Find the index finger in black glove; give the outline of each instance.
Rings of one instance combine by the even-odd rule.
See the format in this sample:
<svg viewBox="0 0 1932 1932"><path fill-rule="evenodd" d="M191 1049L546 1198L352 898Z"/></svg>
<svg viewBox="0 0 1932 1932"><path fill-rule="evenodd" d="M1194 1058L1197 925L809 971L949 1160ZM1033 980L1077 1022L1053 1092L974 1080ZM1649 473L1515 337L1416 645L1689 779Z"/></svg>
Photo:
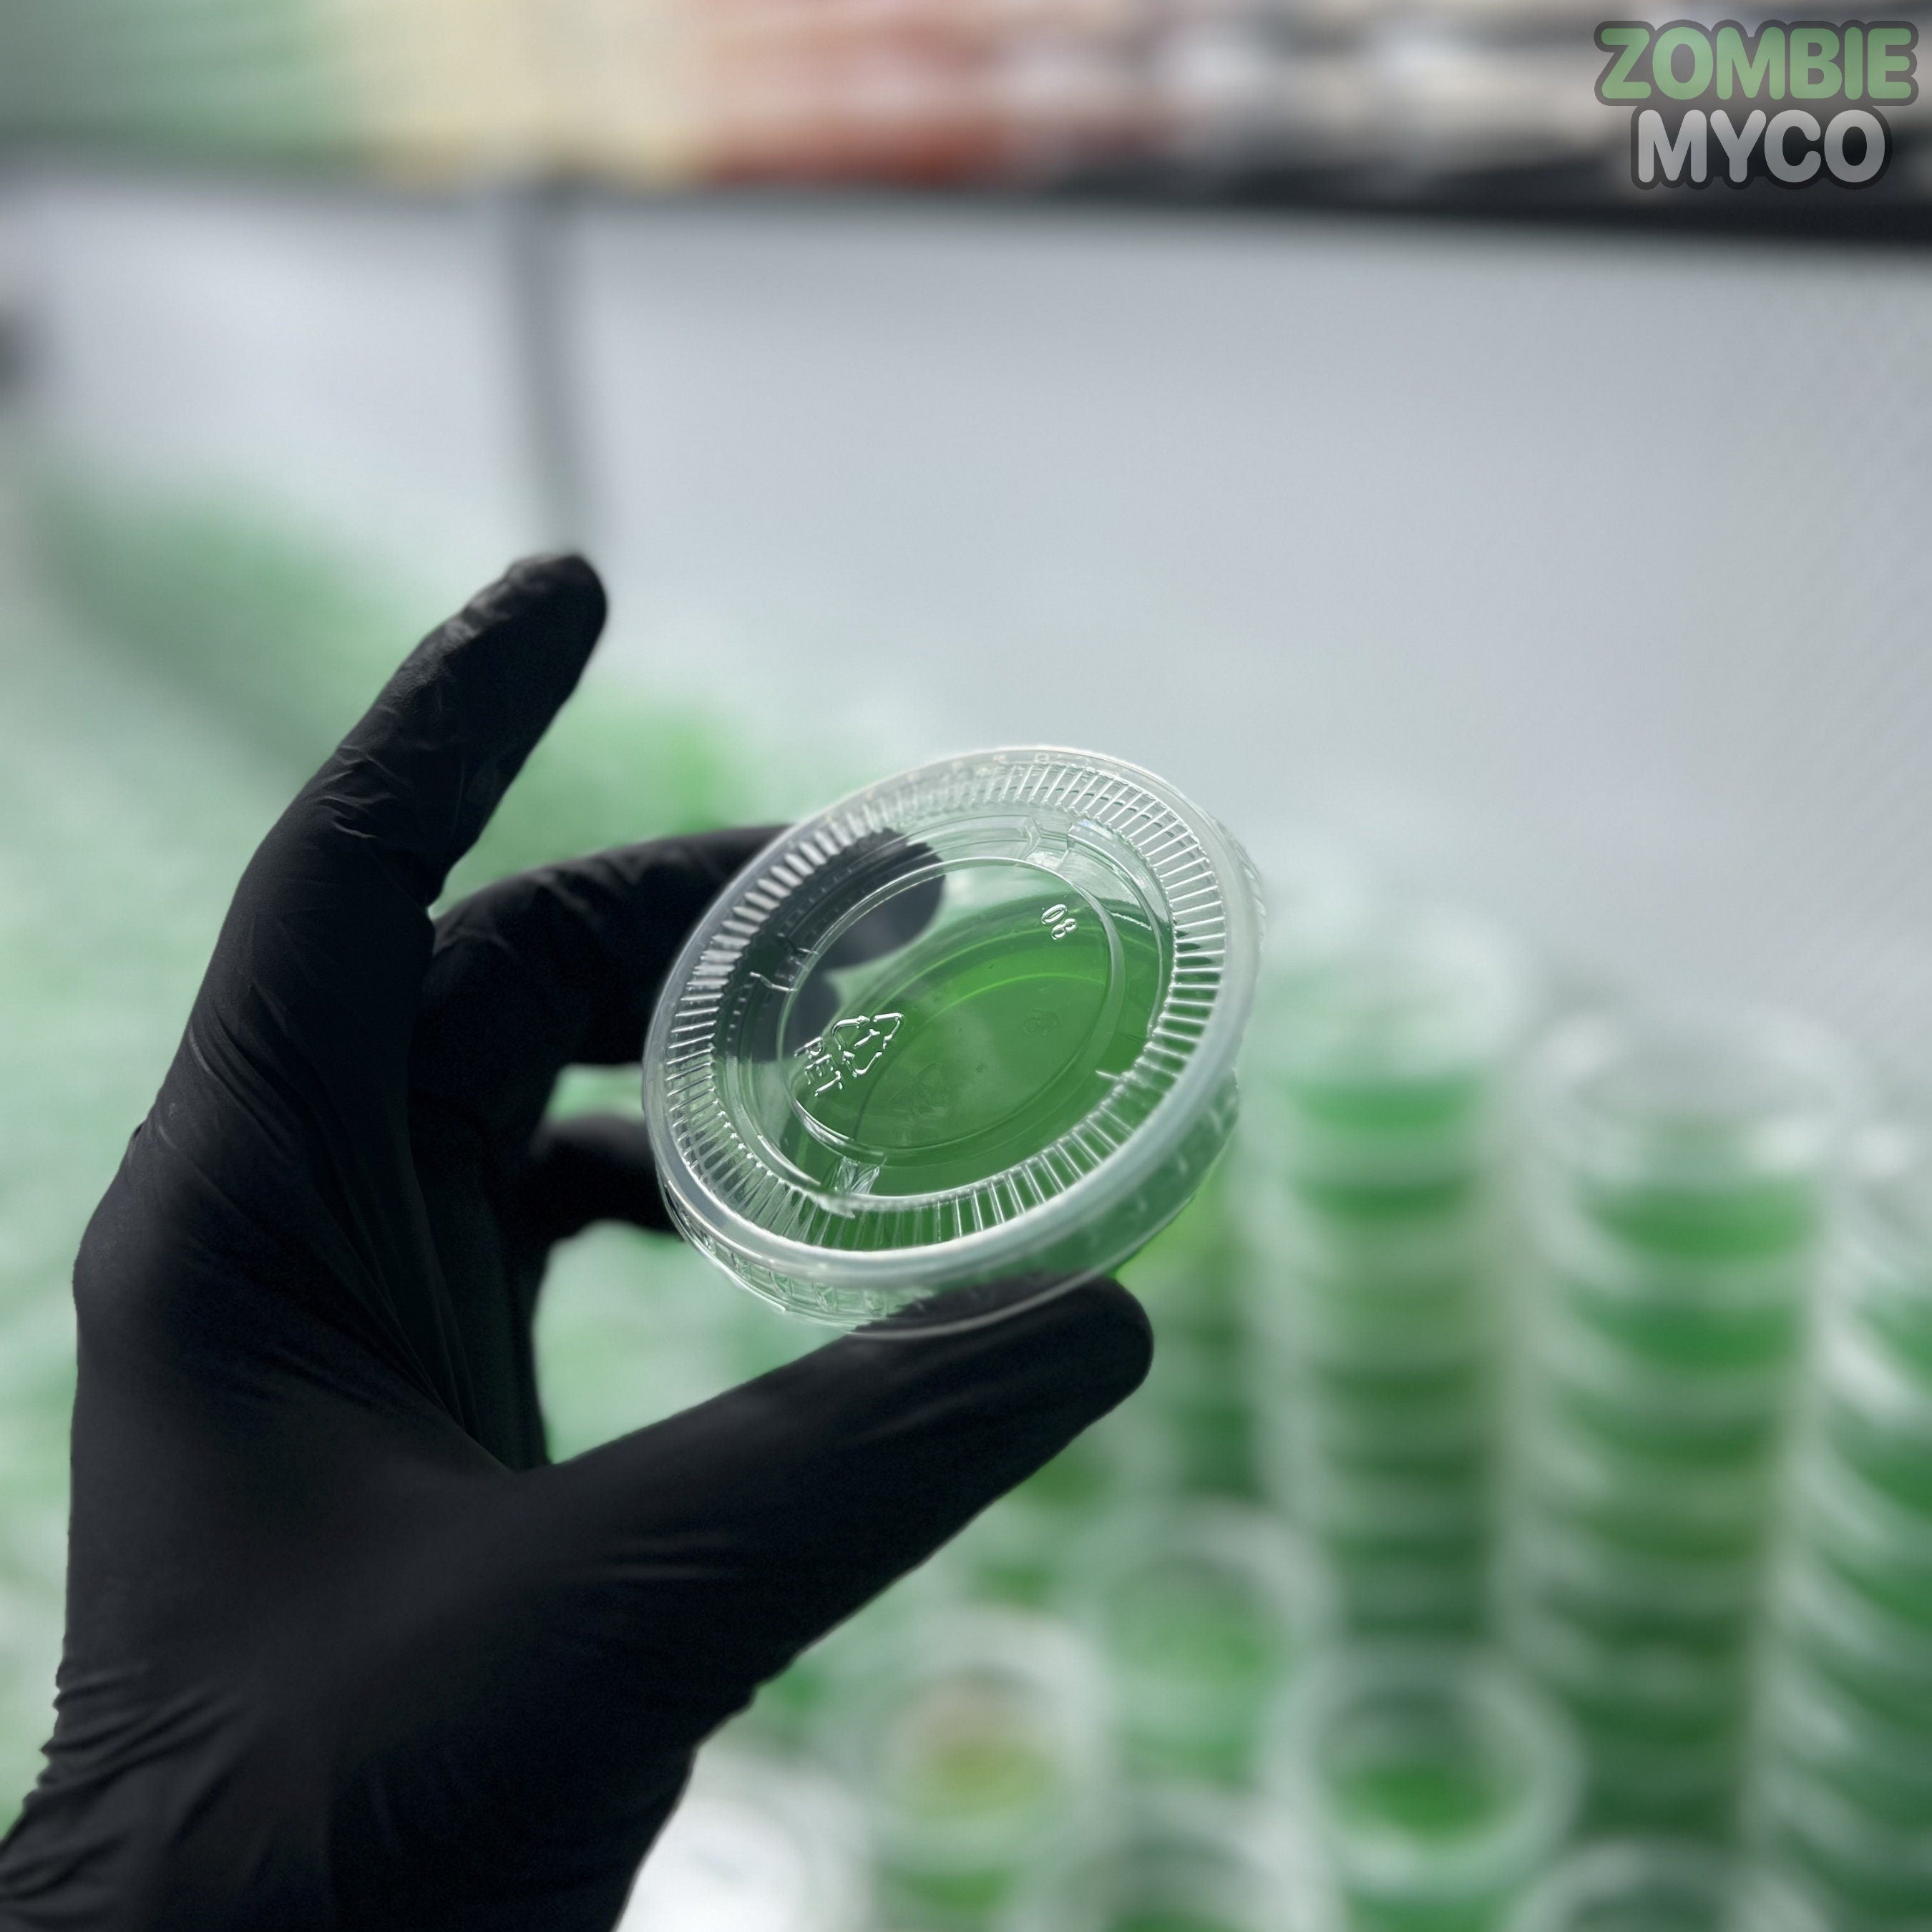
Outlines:
<svg viewBox="0 0 1932 1932"><path fill-rule="evenodd" d="M407 1097L410 1053L433 938L428 908L580 676L604 620L603 589L583 560L564 556L520 563L418 645L335 752L271 830L244 872L154 1111L129 1152L144 1182L195 1220L198 1238L274 1293L293 1295L349 1329L430 1397L468 1420L476 1408L445 1280L421 1200L411 1157Z"/></svg>

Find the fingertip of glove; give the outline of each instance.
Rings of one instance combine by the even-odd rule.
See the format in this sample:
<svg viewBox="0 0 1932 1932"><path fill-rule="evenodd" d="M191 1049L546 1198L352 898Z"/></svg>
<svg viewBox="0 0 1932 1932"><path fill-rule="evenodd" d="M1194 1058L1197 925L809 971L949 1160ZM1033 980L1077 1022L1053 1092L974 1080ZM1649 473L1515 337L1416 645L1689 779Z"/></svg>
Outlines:
<svg viewBox="0 0 1932 1932"><path fill-rule="evenodd" d="M508 580L520 591L556 606L560 615L567 613L594 631L601 628L608 612L608 596L599 574L586 558L577 551L538 554L518 560L507 573Z"/></svg>
<svg viewBox="0 0 1932 1932"><path fill-rule="evenodd" d="M1101 1278L1077 1284L1055 1298L1047 1307L1064 1327L1063 1346L1082 1364L1095 1390L1111 1406L1132 1394L1144 1380L1153 1362L1154 1338L1150 1319L1138 1299L1115 1281Z"/></svg>

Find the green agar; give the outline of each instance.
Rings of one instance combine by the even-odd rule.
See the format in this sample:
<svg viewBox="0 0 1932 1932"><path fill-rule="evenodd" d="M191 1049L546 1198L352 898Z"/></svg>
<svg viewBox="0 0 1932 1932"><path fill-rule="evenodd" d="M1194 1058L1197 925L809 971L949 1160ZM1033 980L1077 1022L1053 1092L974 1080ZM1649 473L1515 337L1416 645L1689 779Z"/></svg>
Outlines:
<svg viewBox="0 0 1932 1932"><path fill-rule="evenodd" d="M1492 1084L1485 1078L1459 1071L1433 1077L1379 1081L1354 1072L1328 1078L1302 1075L1283 1083L1300 1120L1307 1126L1360 1133L1406 1135L1424 1130L1471 1136L1480 1128Z"/></svg>
<svg viewBox="0 0 1932 1932"><path fill-rule="evenodd" d="M1156 1907L1148 1908L1131 1907L1108 1919L1106 1932L1244 1932L1244 1929L1226 1916L1184 1907Z"/></svg>
<svg viewBox="0 0 1932 1932"><path fill-rule="evenodd" d="M1608 1550L1627 1551L1639 1561L1650 1558L1732 1562L1754 1559L1766 1546L1771 1526L1772 1487L1768 1481L1756 1507L1726 1518L1676 1511L1667 1487L1646 1492L1637 1484L1624 1490L1609 1486L1588 1494L1550 1492L1546 1506L1552 1513L1575 1523Z"/></svg>
<svg viewBox="0 0 1932 1932"><path fill-rule="evenodd" d="M1393 1184L1388 1178L1370 1175L1346 1178L1299 1172L1288 1182L1292 1194L1301 1212L1317 1217L1316 1226L1340 1243L1350 1238L1386 1238L1391 1230L1470 1210L1482 1198L1480 1180L1468 1174Z"/></svg>
<svg viewBox="0 0 1932 1932"><path fill-rule="evenodd" d="M1564 1932L1732 1932L1732 1920L1722 1901L1715 1899L1700 1906L1688 1902L1645 1899L1600 1903L1581 1911L1567 1921Z"/></svg>
<svg viewBox="0 0 1932 1932"><path fill-rule="evenodd" d="M1364 1764L1340 1771L1330 1783L1332 1808L1347 1828L1368 1828L1422 1843L1459 1841L1483 1829L1504 1813L1512 1798L1510 1782L1496 1767L1484 1764L1443 1760Z"/></svg>
<svg viewBox="0 0 1932 1932"><path fill-rule="evenodd" d="M1581 1276L1564 1275L1552 1284L1578 1318L1591 1329L1633 1354L1666 1368L1698 1370L1776 1368L1796 1358L1802 1322L1802 1280L1793 1279L1790 1293L1738 1305L1702 1300L1682 1291L1637 1294L1606 1290Z"/></svg>
<svg viewBox="0 0 1932 1932"><path fill-rule="evenodd" d="M1302 1414L1292 1482L1302 1519L1322 1544L1336 1576L1345 1622L1356 1631L1466 1633L1480 1622L1490 1473L1492 1289L1486 1246L1487 1127L1496 1085L1489 1055L1418 1054L1446 1012L1447 987L1407 978L1373 958L1312 982L1304 999L1296 1064L1281 1076L1286 1192L1294 1239L1286 1268L1292 1310L1285 1323Z"/></svg>
<svg viewBox="0 0 1932 1932"><path fill-rule="evenodd" d="M1487 1622L1488 1546L1483 1540L1460 1551L1435 1552L1400 1546L1378 1550L1324 1546L1348 1629L1364 1635L1396 1638L1475 1636Z"/></svg>
<svg viewBox="0 0 1932 1932"><path fill-rule="evenodd" d="M1604 1184L1580 1178L1577 1184L1578 1204L1609 1234L1633 1250L1664 1260L1745 1262L1804 1255L1816 1238L1824 1212L1823 1192L1816 1180L1808 1176L1718 1188L1673 1184L1666 1178L1644 1183Z"/></svg>
<svg viewBox="0 0 1932 1932"><path fill-rule="evenodd" d="M1150 927L1118 910L1105 915L1083 898L1070 913L1066 886L1028 867L1040 883L948 921L880 963L831 974L838 1001L830 1023L792 1050L788 1079L789 1110L778 1138L781 1153L811 1184L829 1190L900 1198L970 1186L1018 1165L1067 1133L1112 1095L1145 1046L1163 985L1160 947ZM856 1244L886 1245L884 1219Z"/></svg>
<svg viewBox="0 0 1932 1932"><path fill-rule="evenodd" d="M1352 1932L1490 1932L1502 1922L1504 1901L1501 1898L1473 1900L1459 1898L1400 1900L1352 1895L1346 1901L1348 1923Z"/></svg>
<svg viewBox="0 0 1932 1932"><path fill-rule="evenodd" d="M1624 1389L1602 1388L1558 1371L1549 1393L1553 1420L1617 1452L1698 1468L1746 1468L1773 1454L1782 1432L1783 1407L1730 1409L1682 1399L1682 1392L1652 1389L1635 1377Z"/></svg>
<svg viewBox="0 0 1932 1932"><path fill-rule="evenodd" d="M907 1714L890 1800L910 1840L886 1850L882 1871L892 1893L910 1908L932 1914L944 1924L977 1924L998 1911L1025 1874L1043 1828L1048 1828L1070 1798L1064 1768L1022 1713L1000 1698L986 1700L942 1691Z"/></svg>
<svg viewBox="0 0 1932 1932"><path fill-rule="evenodd" d="M1436 1847L1446 1854L1490 1830L1504 1816L1519 1795L1516 1784L1498 1766L1460 1756L1430 1758L1417 1755L1338 1766L1329 1781L1328 1804L1341 1834L1405 1840L1419 1852ZM1350 1922L1360 1932L1474 1932L1493 1923L1500 1900L1450 1891L1435 1896L1424 1883L1401 1895L1349 1886L1346 1900Z"/></svg>
<svg viewBox="0 0 1932 1932"><path fill-rule="evenodd" d="M1057 1770L1047 1753L1001 1727L989 1726L981 1731L964 1731L946 1739L941 1748L923 1755L910 1768L902 1792L908 1814L952 1821L992 1814L1022 1816L1054 1793L1058 1782Z"/></svg>

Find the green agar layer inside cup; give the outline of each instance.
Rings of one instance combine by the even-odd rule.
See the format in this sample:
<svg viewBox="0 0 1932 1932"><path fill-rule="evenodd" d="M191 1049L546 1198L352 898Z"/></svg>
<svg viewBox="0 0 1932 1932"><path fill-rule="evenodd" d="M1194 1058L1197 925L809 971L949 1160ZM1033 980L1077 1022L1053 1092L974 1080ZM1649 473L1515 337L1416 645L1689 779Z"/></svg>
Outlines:
<svg viewBox="0 0 1932 1932"><path fill-rule="evenodd" d="M1107 1932L1242 1932L1242 1929L1226 1918L1186 1908L1173 1909L1156 1907L1146 1909L1131 1908L1110 1920Z"/></svg>
<svg viewBox="0 0 1932 1932"><path fill-rule="evenodd" d="M1106 909L1053 874L1023 863L962 866L946 874L933 926L888 956L808 979L792 1008L822 988L836 997L835 1017L789 1054L786 1077L790 1112L778 1137L783 1156L814 1184L888 1197L920 1195L970 1186L1020 1163L1074 1129L1111 1093L1145 1047L1162 988L1162 958L1150 926L1121 908Z"/></svg>

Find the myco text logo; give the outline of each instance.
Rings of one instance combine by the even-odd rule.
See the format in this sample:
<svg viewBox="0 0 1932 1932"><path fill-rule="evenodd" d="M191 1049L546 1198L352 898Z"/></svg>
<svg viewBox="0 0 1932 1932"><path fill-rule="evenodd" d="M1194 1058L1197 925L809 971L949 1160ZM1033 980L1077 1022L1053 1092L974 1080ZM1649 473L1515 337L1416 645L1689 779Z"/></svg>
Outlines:
<svg viewBox="0 0 1932 1932"><path fill-rule="evenodd" d="M1719 178L1738 188L1756 176L1793 189L1826 179L1849 188L1865 187L1881 177L1892 154L1892 134L1882 110L1915 100L1916 28L1907 22L1766 22L1754 33L1732 21L1711 27L1685 20L1661 25L1622 20L1598 28L1595 44L1610 56L1596 85L1600 101L1631 106L1631 168L1637 186L1703 186Z"/></svg>

